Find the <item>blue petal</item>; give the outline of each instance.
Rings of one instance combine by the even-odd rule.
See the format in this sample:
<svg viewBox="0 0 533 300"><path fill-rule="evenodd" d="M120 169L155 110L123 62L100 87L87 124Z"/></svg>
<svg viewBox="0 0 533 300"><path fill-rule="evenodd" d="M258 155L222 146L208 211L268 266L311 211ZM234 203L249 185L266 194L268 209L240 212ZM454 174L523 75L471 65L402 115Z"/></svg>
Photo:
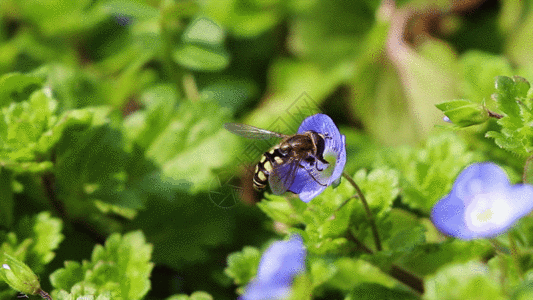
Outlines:
<svg viewBox="0 0 533 300"><path fill-rule="evenodd" d="M489 192L507 188L510 185L506 174L500 167L492 163L488 162L486 163L482 163L472 164L460 173L455 182L452 191L456 196L464 201L470 201L472 197L482 192Z"/></svg>
<svg viewBox="0 0 533 300"><path fill-rule="evenodd" d="M273 243L265 252L262 257L259 266L256 278L249 283L240 299L245 300L276 299L285 299L290 291L292 281L295 276L304 271L305 267L305 259L306 253L302 239L299 235L292 235L289 241L281 241Z"/></svg>
<svg viewBox="0 0 533 300"><path fill-rule="evenodd" d="M469 240L477 238L489 238L497 236L512 227L514 223L533 209L533 186L527 185L519 185L511 186L505 173L500 167L491 163L482 163L469 166L457 177L452 190L448 195L435 204L431 213L432 222L440 231L448 235L465 240Z"/></svg>
<svg viewBox="0 0 533 300"><path fill-rule="evenodd" d="M325 177L326 172L318 172L316 179L321 183L316 182L313 177L309 175L309 172L303 169L299 170L293 184L289 190L299 194L301 201L308 202L322 192L326 187L330 185L341 177L346 161L345 136L341 135L333 120L328 116L324 114L316 114L305 119L299 127L298 133L303 133L309 131L313 131L328 136L325 140L325 147L323 156L333 155L335 157L334 168L332 172L327 172L332 176Z"/></svg>

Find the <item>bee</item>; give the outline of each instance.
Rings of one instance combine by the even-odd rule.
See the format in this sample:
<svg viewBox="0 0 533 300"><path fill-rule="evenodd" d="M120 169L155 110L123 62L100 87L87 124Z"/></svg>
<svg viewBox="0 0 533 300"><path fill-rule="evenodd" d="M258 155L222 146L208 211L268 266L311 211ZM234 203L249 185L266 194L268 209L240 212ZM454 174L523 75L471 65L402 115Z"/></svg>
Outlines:
<svg viewBox="0 0 533 300"><path fill-rule="evenodd" d="M326 186L326 184L321 182L319 172L324 170L317 164L328 164L323 157L323 153L325 149L325 140L331 138L326 134L321 134L314 131L307 131L301 134L287 135L258 128L250 125L237 123L225 123L224 126L227 130L237 135L253 139L260 139L281 138L282 141L263 154L256 166L253 181L253 185L256 190L261 191L265 189L268 182L274 195L279 195L287 191L293 184L299 169L305 169L313 180L321 185Z"/></svg>

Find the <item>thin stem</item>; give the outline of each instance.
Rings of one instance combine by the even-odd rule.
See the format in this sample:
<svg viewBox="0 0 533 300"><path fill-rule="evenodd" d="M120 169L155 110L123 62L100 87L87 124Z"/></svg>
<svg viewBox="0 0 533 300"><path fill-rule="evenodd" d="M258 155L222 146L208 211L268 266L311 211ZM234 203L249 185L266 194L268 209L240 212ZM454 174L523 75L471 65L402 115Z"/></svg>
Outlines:
<svg viewBox="0 0 533 300"><path fill-rule="evenodd" d="M508 232L508 235L510 246L511 257L517 269L517 271L520 277L523 278L524 276L522 269L520 265L520 257L517 245L515 240L511 232Z"/></svg>
<svg viewBox="0 0 533 300"><path fill-rule="evenodd" d="M407 271L396 265L392 264L388 274L400 282L411 288L420 295L424 294L424 287L423 280L417 276ZM373 254L373 251L367 247L349 230L346 234L347 240L354 242L362 251L368 254Z"/></svg>
<svg viewBox="0 0 533 300"><path fill-rule="evenodd" d="M503 118L503 115L493 112L489 110L487 110L489 117L491 117L499 119Z"/></svg>
<svg viewBox="0 0 533 300"><path fill-rule="evenodd" d="M367 215L367 217L371 227L372 233L374 237L374 241L377 251L381 251L382 249L381 241L379 235L376 223L375 224L375 219L361 190L359 187L351 177L344 172L343 172L342 176L347 179L350 184L355 188L360 199L363 205ZM342 204L346 204L346 202Z"/></svg>
<svg viewBox="0 0 533 300"><path fill-rule="evenodd" d="M531 165L533 161L533 155L531 156L529 156L526 160L522 177L522 182L531 184L531 181L529 177L531 176L531 170L530 172Z"/></svg>

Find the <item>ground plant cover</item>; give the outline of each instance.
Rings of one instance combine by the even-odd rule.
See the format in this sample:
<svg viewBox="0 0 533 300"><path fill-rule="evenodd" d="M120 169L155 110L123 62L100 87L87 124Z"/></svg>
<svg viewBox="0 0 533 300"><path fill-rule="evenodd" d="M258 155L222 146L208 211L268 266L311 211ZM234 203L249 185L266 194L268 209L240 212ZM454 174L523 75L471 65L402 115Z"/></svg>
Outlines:
<svg viewBox="0 0 533 300"><path fill-rule="evenodd" d="M533 299L533 0L437 0L433 1L261 0L0 0L0 300L24 298L54 300L204 300L447 299Z"/></svg>

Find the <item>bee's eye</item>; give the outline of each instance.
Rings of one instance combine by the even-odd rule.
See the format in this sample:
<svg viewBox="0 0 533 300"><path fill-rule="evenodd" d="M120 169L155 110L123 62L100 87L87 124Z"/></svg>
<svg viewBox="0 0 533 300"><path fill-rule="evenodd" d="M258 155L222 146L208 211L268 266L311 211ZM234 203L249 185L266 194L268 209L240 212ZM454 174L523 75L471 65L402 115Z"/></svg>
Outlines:
<svg viewBox="0 0 533 300"><path fill-rule="evenodd" d="M312 156L307 156L309 157L305 158L305 161L311 164L315 162L315 158Z"/></svg>

